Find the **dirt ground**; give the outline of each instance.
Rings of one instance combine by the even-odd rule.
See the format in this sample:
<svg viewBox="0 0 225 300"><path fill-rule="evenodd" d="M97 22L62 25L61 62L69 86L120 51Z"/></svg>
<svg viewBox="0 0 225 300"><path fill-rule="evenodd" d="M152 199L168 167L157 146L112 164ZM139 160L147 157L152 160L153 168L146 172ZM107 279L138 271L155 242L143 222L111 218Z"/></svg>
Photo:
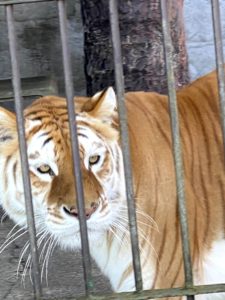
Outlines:
<svg viewBox="0 0 225 300"><path fill-rule="evenodd" d="M44 272L42 283L43 289L43 293L46 299L66 299L66 297L76 297L84 294L84 287L82 265L81 255L79 252L75 253L64 252L59 249L55 249L49 261L48 280L48 284L46 281L46 273ZM28 239L28 235L24 236L13 242L0 254L0 300L22 300L33 299L32 294L32 286L28 270L23 283L22 276L26 262L26 257L23 259L19 268L18 277L17 274L17 267L22 249ZM93 273L93 278L96 292L101 293L110 292L110 285L97 268L94 263L92 263ZM0 248L6 239L8 234L13 227L14 224L7 218L3 219L3 212L0 207L0 218L2 220L0 224Z"/></svg>

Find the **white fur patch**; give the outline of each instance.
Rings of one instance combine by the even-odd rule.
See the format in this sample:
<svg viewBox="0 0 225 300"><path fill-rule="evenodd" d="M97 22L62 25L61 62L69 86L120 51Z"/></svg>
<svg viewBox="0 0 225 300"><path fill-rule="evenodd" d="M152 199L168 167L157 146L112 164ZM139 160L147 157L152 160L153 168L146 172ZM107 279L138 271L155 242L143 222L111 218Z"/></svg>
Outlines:
<svg viewBox="0 0 225 300"><path fill-rule="evenodd" d="M41 121L39 120L31 120L27 119L25 123L26 123L26 131L27 133L37 126L40 126L41 125Z"/></svg>
<svg viewBox="0 0 225 300"><path fill-rule="evenodd" d="M203 269L204 275L203 273L204 278L203 278L202 282L198 282L195 284L214 284L225 283L225 239L214 242L211 249L206 255L203 262ZM201 295L196 296L196 300L225 300L225 293L219 293L215 294Z"/></svg>

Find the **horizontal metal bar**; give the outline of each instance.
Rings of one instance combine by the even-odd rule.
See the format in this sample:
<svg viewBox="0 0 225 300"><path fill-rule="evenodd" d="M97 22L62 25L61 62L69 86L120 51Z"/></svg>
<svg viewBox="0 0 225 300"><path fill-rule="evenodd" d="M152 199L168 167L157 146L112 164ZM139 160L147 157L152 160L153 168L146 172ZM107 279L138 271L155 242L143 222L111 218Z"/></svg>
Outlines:
<svg viewBox="0 0 225 300"><path fill-rule="evenodd" d="M80 232L82 248L82 257L83 263L84 275L86 294L89 295L93 288L93 285L91 269L91 264L89 247L87 229L86 219L85 215L84 198L82 179L82 176L80 170L80 163L79 146L77 136L77 127L75 119L74 94L70 56L68 45L68 41L66 20L66 16L65 1L59 0L58 3L59 18L60 24L60 30L62 46L65 83L67 100L68 112L70 129L71 141L72 152L73 158L73 165L76 187L77 206L79 212Z"/></svg>
<svg viewBox="0 0 225 300"><path fill-rule="evenodd" d="M122 63L121 45L120 38L119 26L118 9L117 0L109 0L110 20L112 37L113 49L114 60L115 76L116 86L118 101L118 107L120 128L121 138L121 143L123 155L124 166L125 180L127 201L129 222L131 238L131 244L133 260L134 275L135 277L136 290L138 291L142 289L142 283L141 266L139 250L138 245L138 237L136 215L136 211L134 199L133 194L133 188L130 153L129 140L125 102L124 91L124 83Z"/></svg>
<svg viewBox="0 0 225 300"><path fill-rule="evenodd" d="M0 2L0 6L5 5L5 6L7 5L22 4L31 3L44 2L57 1L55 0L1 0Z"/></svg>
<svg viewBox="0 0 225 300"><path fill-rule="evenodd" d="M216 61L218 78L218 84L220 99L220 105L221 119L223 135L223 140L224 146L225 148L225 77L224 66L223 47L223 43L221 27L221 21L220 12L219 1L217 0L211 0L212 10L213 29L214 31L214 41L216 57Z"/></svg>
<svg viewBox="0 0 225 300"><path fill-rule="evenodd" d="M192 270L190 253L189 236L185 198L184 186L183 169L182 153L180 141L179 122L177 104L175 85L175 81L172 63L172 46L169 25L167 11L167 0L161 0L161 9L162 19L163 37L165 60L167 75L168 89L169 101L170 117L172 134L173 146L173 150L175 165L176 178L177 192L179 211L182 239L183 254L185 274L185 283L187 287L191 286L193 285Z"/></svg>
<svg viewBox="0 0 225 300"><path fill-rule="evenodd" d="M195 286L188 288L182 288L162 289L148 290L137 292L116 293L112 294L98 295L99 294L92 295L88 297L74 297L66 298L60 299L62 300L70 299L71 300L128 300L126 299L133 300L144 300L161 298L185 296L188 295L188 296L204 294L225 292L225 284L214 284L212 285L207 285ZM48 300L48 298L44 299L42 300ZM58 297L57 300L60 300Z"/></svg>
<svg viewBox="0 0 225 300"><path fill-rule="evenodd" d="M38 299L41 297L41 290L40 275L38 253L36 239L36 233L34 217L32 198L30 181L29 172L29 168L27 154L27 147L26 142L24 125L23 108L21 88L21 83L19 67L17 55L17 46L15 30L13 12L13 6L9 5L6 7L6 11L8 30L9 44L11 60L12 70L12 78L14 93L15 101L15 105L17 124L19 139L19 143L21 163L22 170L23 186L24 191L26 212L28 228L30 242L30 246L32 261L32 266L34 285L34 290L35 298Z"/></svg>

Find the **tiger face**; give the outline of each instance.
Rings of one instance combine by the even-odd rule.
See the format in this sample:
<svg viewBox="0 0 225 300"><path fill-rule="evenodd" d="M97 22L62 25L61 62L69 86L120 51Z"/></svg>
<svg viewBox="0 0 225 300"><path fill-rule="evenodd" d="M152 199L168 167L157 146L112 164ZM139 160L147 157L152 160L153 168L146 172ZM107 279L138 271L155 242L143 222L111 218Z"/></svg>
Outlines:
<svg viewBox="0 0 225 300"><path fill-rule="evenodd" d="M38 232L45 230L64 248L74 249L80 246L79 219L76 201L76 190L73 172L73 165L66 103L65 99L51 96L39 99L24 111L28 161L36 226ZM99 93L90 99L86 98L78 99L77 110L77 125L81 172L84 191L85 212L89 237L90 241L98 242L101 236L116 220L117 213L125 198L124 189L122 160L120 148L118 144L118 131L116 127L116 99L113 91L110 87L107 91ZM18 224L25 227L27 226L24 195L21 174L21 167L17 136L15 115L1 108L0 113L0 186L1 195L0 203L11 218Z"/></svg>

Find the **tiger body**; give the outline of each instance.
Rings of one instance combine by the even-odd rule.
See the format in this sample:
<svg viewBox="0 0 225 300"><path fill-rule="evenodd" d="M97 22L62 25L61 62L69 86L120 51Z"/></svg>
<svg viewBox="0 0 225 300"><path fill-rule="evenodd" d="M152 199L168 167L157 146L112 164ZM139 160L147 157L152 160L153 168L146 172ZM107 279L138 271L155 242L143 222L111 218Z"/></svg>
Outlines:
<svg viewBox="0 0 225 300"><path fill-rule="evenodd" d="M167 96L143 92L128 92L126 96L126 101L133 177L134 197L136 202L138 231L144 289L178 287L184 284L183 261L177 199L176 184ZM224 204L225 186L224 157L222 134L219 113L219 105L216 73L213 72L179 91L177 94L184 167L184 182L186 197L191 250L195 284L204 284L225 282L225 241L224 237L225 221L225 208ZM77 98L76 105L78 136L82 177L84 189L85 212L87 219L88 234L91 254L104 274L109 278L114 292L131 291L135 289L126 205L126 197L124 181L124 174L116 108L116 99L113 90L109 89L90 98ZM37 232L47 231L63 249L76 249L81 247L78 216L75 200L76 196L73 176L68 119L65 99L49 95L36 101L24 111L32 192ZM26 219L15 116L6 110L0 109L0 203L12 219L22 226L26 227ZM196 299L225 299L225 294L198 295Z"/></svg>

